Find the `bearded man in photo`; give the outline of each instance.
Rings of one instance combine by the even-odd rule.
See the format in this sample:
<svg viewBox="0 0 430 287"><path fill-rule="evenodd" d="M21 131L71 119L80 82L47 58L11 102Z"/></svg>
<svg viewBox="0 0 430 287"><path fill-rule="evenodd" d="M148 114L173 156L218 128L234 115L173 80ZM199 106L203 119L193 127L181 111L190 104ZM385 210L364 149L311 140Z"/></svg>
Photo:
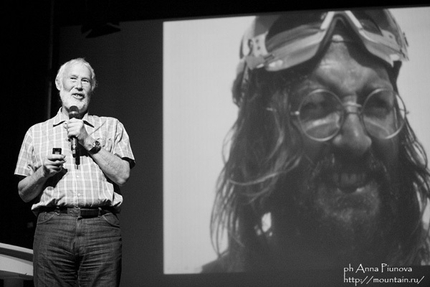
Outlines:
<svg viewBox="0 0 430 287"><path fill-rule="evenodd" d="M408 60L406 37L388 10L363 10L350 11L310 11L258 16L244 36L241 48L241 59L233 89L233 98L239 108L237 120L230 135L225 166L220 177L211 220L211 230L219 258L203 267L203 272L239 272L243 271L328 268L341 268L349 265L379 266L382 262L392 266L425 265L429 263L429 235L424 214L430 194L429 187L430 178L425 151L418 141L407 119L407 110L396 84L402 62ZM228 246L224 252L220 244L225 236Z"/></svg>

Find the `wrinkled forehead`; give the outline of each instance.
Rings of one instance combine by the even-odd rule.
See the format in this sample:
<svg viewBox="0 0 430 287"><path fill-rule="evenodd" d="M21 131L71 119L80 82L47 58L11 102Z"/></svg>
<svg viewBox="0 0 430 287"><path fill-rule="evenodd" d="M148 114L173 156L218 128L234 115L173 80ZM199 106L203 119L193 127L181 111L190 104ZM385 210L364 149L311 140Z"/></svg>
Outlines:
<svg viewBox="0 0 430 287"><path fill-rule="evenodd" d="M332 41L324 52L320 57L292 68L275 72L266 72L269 76L267 81L274 81L277 90L286 90L292 104L296 103L301 100L301 97L314 90L321 89L328 90L340 95L347 94L357 94L366 96L369 92L379 88L393 89L393 83L387 65L381 60L368 53L352 42ZM279 81L274 79L280 77Z"/></svg>
<svg viewBox="0 0 430 287"><path fill-rule="evenodd" d="M79 76L89 78L93 77L92 76L92 74L90 70L85 64L78 62L70 62L72 63L68 63L65 68L65 74L68 75L72 75Z"/></svg>

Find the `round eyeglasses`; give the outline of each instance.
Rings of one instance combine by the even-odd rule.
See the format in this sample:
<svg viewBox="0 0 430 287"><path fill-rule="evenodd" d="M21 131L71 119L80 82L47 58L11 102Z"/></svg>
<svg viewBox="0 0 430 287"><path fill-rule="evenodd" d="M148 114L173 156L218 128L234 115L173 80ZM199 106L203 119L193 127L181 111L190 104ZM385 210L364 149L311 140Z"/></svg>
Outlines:
<svg viewBox="0 0 430 287"><path fill-rule="evenodd" d="M365 101L362 105L352 102L342 103L338 96L331 92L323 89L319 89L312 92L302 99L297 111L290 113L294 116L297 117L300 127L305 135L316 141L328 141L337 135L341 129L347 114L353 113L359 115L360 119L368 134L379 139L390 139L397 135L405 124L405 118L407 113L404 102L398 94L392 90L386 89L378 89L369 94Z"/></svg>

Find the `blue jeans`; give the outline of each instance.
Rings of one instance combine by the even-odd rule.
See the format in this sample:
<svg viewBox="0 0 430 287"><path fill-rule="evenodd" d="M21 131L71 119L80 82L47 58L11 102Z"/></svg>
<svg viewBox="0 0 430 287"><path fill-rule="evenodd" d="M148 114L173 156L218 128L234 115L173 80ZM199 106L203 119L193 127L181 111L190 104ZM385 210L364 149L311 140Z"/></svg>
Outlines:
<svg viewBox="0 0 430 287"><path fill-rule="evenodd" d="M34 286L99 286L103 287L114 286L119 286L121 272L122 242L119 220L115 214L109 213L95 218L79 218L66 214L53 211L51 212L41 212L38 217L33 246L34 257L33 261L34 269Z"/></svg>

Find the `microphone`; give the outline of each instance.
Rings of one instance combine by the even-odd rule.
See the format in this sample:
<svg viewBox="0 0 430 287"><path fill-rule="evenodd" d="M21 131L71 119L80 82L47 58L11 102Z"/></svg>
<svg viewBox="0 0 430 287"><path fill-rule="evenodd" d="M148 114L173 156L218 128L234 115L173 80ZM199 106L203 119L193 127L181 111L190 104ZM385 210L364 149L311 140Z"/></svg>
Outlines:
<svg viewBox="0 0 430 287"><path fill-rule="evenodd" d="M77 158L77 144L78 146L77 138L73 136L72 138L71 136L71 146L72 154L75 159ZM79 113L79 109L75 106L71 106L69 109L69 119L76 118L78 118Z"/></svg>

